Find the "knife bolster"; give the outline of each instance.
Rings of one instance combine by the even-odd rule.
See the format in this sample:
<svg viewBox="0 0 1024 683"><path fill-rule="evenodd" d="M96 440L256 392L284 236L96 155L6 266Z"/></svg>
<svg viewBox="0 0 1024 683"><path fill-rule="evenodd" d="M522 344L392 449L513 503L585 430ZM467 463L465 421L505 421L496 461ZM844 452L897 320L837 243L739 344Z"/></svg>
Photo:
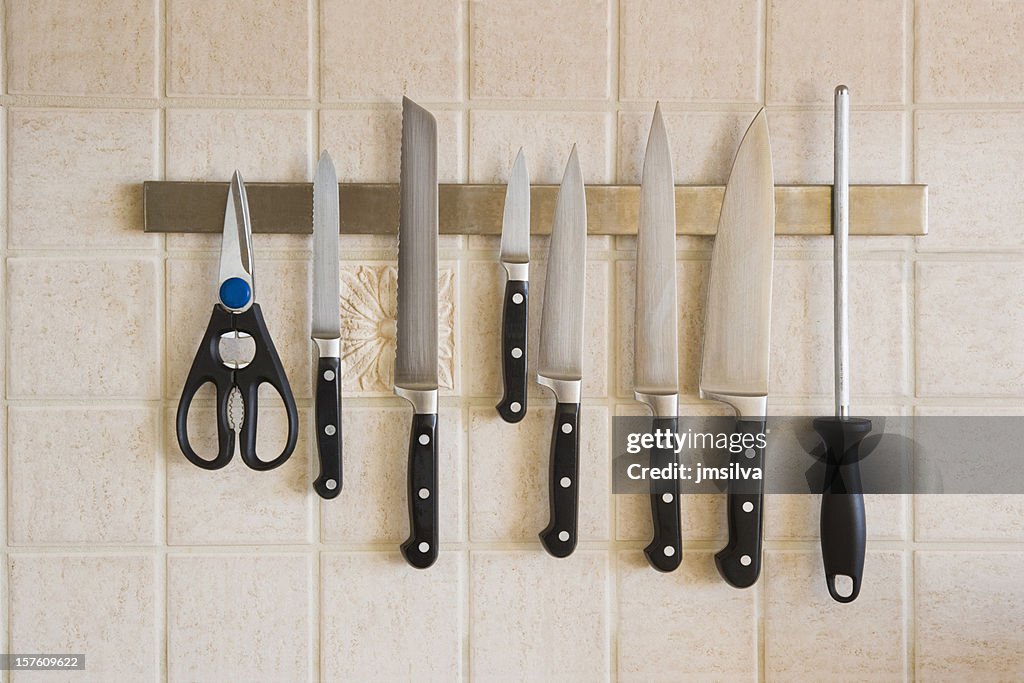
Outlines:
<svg viewBox="0 0 1024 683"><path fill-rule="evenodd" d="M744 419L763 419L767 414L767 395L743 395L719 393L700 389L699 395L701 399L718 401L729 405L735 410L737 418Z"/></svg>
<svg viewBox="0 0 1024 683"><path fill-rule="evenodd" d="M516 263L503 261L502 264L507 274L507 279L511 281L529 281L529 263Z"/></svg>
<svg viewBox="0 0 1024 683"><path fill-rule="evenodd" d="M314 337L312 339L317 347L320 358L340 358L340 338L326 339Z"/></svg>
<svg viewBox="0 0 1024 683"><path fill-rule="evenodd" d="M398 396L406 400L412 405L415 414L437 414L438 390L434 389L425 390L409 389L398 386L394 386L394 393Z"/></svg>
<svg viewBox="0 0 1024 683"><path fill-rule="evenodd" d="M635 392L634 395L636 400L647 405L651 408L654 417L674 418L678 416L678 394L651 394L639 392Z"/></svg>
<svg viewBox="0 0 1024 683"><path fill-rule="evenodd" d="M538 374L537 377L537 383L548 388L554 393L557 403L576 404L580 403L581 391L581 380L567 380L551 378Z"/></svg>

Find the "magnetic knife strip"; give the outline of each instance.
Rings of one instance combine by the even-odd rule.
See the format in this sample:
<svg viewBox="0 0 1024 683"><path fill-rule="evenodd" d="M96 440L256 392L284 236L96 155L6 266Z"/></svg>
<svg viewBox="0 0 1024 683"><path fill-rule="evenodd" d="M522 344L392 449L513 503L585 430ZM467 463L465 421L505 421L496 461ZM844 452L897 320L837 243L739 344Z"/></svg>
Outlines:
<svg viewBox="0 0 1024 683"><path fill-rule="evenodd" d="M146 181L143 186L145 232L155 233L220 233L223 227L228 182ZM851 185L849 195L850 235L918 236L927 234L927 186L918 184ZM506 186L502 184L440 184L439 189L439 230L440 234L500 235ZM253 227L255 233L312 234L312 183L248 183L247 188ZM395 183L339 183L342 234L396 234L399 221L399 185ZM777 185L776 190L776 235L831 235L831 185ZM636 235L640 192L637 185L587 185L586 190L589 235ZM693 186L676 186L677 235L713 235L716 231L725 186ZM549 235L558 185L536 185L531 188L531 233Z"/></svg>

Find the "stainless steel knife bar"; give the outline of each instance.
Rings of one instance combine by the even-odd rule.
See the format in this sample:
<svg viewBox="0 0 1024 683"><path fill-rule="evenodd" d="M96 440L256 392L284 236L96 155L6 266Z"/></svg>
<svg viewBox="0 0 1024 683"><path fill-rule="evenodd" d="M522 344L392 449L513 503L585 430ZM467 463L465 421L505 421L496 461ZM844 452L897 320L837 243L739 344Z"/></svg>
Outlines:
<svg viewBox="0 0 1024 683"><path fill-rule="evenodd" d="M146 181L143 186L145 232L157 233L221 233L228 182ZM849 192L850 235L915 236L927 234L927 185L901 184L897 185L851 185ZM505 184L443 184L439 186L439 233L500 236L506 188ZM254 233L312 234L312 183L248 183L247 188ZM399 185L395 183L340 183L339 188L341 206L340 229L341 234L396 234L399 221ZM775 187L776 235L832 235L832 185L779 185ZM636 235L640 193L637 185L589 185L586 189L588 235ZM696 185L675 187L677 235L715 235L725 187ZM531 188L531 234L550 234L558 185L536 185Z"/></svg>

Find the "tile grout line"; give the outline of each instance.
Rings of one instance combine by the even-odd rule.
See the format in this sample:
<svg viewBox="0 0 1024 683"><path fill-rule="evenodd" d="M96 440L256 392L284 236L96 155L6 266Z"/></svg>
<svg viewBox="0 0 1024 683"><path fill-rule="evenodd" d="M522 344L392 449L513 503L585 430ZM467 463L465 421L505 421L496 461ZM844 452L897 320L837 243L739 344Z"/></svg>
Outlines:
<svg viewBox="0 0 1024 683"><path fill-rule="evenodd" d="M903 624L904 652L904 679L916 680L916 640L915 636L916 606L916 495L906 496L907 516L906 520L903 583L904 603ZM916 55L916 12L914 0L906 0L904 19L906 40L905 51L905 86L904 101L910 107L905 123L908 128L906 146L910 177L915 183L917 178L917 146L916 81L917 70ZM916 407L918 398L917 355L917 255L920 239L914 239L908 251L909 266L905 278L908 283L904 294L907 312L908 339L905 359L909 394Z"/></svg>
<svg viewBox="0 0 1024 683"><path fill-rule="evenodd" d="M160 304L159 317L161 324L158 337L160 372L159 393L161 400L157 408L157 480L155 509L159 512L158 518L157 541L161 550L155 563L157 600L155 613L163 616L158 625L158 669L161 680L165 683L170 679L170 612L167 532L169 524L167 466L168 453L167 410L163 406L163 398L168 394L168 359L170 346L168 338L168 313L170 309L168 281L169 264L167 235L159 240L160 264L158 300ZM167 0L158 0L154 8L158 15L158 25L155 33L158 43L156 55L157 86L159 95L166 95L168 76L167 43L168 11ZM157 150L157 156L162 178L166 178L168 170L167 137L167 110L161 107L159 111Z"/></svg>

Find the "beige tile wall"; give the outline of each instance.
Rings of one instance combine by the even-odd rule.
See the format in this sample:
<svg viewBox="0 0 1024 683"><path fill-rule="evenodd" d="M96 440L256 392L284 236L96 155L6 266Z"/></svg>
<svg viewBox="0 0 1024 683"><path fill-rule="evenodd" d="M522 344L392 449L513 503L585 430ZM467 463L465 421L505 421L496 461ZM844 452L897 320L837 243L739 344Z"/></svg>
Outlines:
<svg viewBox="0 0 1024 683"><path fill-rule="evenodd" d="M853 388L864 413L1018 413L1024 409L1024 223L1024 50L1024 4L1011 0L771 0L349 1L343 0L8 0L3 5L0 177L0 336L3 382L0 605L0 651L87 652L88 670L71 681L325 680L636 681L717 680L1011 680L1024 678L1024 508L1013 497L869 498L870 548L862 597L847 607L829 601L820 574L814 500L768 500L766 568L756 588L737 592L719 581L710 559L725 534L721 499L685 500L683 566L671 576L650 571L639 552L649 532L645 500L608 495L609 417L639 410L631 398L633 239L590 238L581 533L579 552L563 562L545 556L534 536L543 524L550 396L535 390L528 419L515 426L498 421L497 312L501 282L496 239L449 237L442 240L443 292L441 450L441 558L427 573L406 568L395 546L405 535L406 404L389 395L394 345L394 239L343 238L346 487L339 500L323 503L309 489L316 460L305 432L290 463L270 473L250 472L237 458L225 471L199 471L177 453L172 424L179 387L207 317L218 240L199 236L147 236L141 230L141 181L223 179L236 167L250 180L308 181L317 150L331 151L343 181L396 181L399 165L400 96L411 94L438 114L442 181L501 182L518 147L525 144L534 181L556 182L571 144L577 141L587 182L637 182L652 104L663 101L679 183L722 183L741 132L759 105L768 104L779 182L826 182L830 179L832 87L841 80L853 91L853 181L929 183L932 234L927 237L854 239L852 263ZM829 242L796 238L778 240L772 380L776 410L828 410L830 375ZM308 238L260 235L256 240L257 289L308 426L310 407ZM679 239L680 331L685 413L708 412L695 395L708 240ZM269 408L261 425L266 449L283 440L283 413ZM196 443L214 443L209 400L194 414ZM546 241L535 240L535 302L540 302Z"/></svg>

